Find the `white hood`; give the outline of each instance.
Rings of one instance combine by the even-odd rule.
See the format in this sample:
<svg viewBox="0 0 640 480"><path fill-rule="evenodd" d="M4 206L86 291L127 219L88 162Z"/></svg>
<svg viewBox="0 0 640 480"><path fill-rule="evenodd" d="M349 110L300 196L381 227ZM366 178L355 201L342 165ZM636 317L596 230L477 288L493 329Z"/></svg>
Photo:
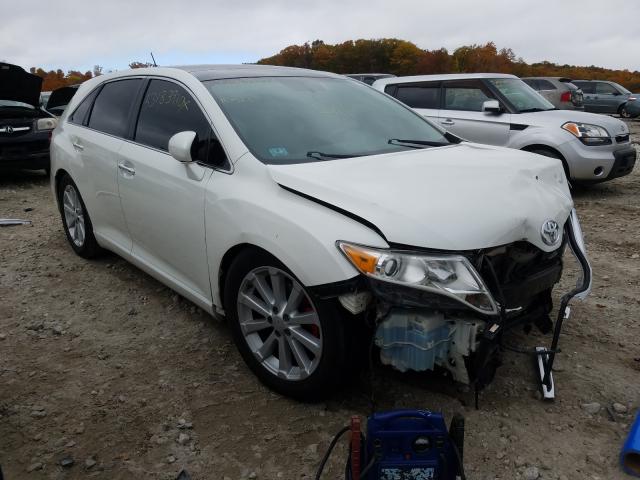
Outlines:
<svg viewBox="0 0 640 480"><path fill-rule="evenodd" d="M541 230L544 221L551 219L563 226L573 206L561 163L557 160L521 151L475 144L465 143L448 147L422 149L381 155L288 165L269 165L274 182L350 212L372 223L381 230L388 242L412 246L448 250L470 250L498 246L521 240L527 241L546 251L553 251L557 246L549 247L542 241Z"/></svg>
<svg viewBox="0 0 640 480"><path fill-rule="evenodd" d="M547 128L551 126L556 126L560 127L567 122L577 122L596 125L605 128L612 137L629 134L629 130L628 126L620 120L607 115L571 110L551 110L547 111L516 114L512 115L512 122L522 124L539 126Z"/></svg>

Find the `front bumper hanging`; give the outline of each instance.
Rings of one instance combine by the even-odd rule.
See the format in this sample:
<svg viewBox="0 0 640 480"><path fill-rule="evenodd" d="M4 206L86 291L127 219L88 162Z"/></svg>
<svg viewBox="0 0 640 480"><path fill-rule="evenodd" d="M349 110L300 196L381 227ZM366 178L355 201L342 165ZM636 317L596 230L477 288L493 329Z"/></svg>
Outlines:
<svg viewBox="0 0 640 480"><path fill-rule="evenodd" d="M574 298L585 299L591 290L592 282L592 270L588 260L581 229L575 209L573 209L565 226L565 230L571 250L581 267L583 273L578 280L575 288L562 296L554 329L552 342L550 348L538 347L536 349L539 377L542 389L543 399L550 400L555 397L555 390L552 372L555 356L558 350L559 339L564 321L570 317L570 310L569 303Z"/></svg>

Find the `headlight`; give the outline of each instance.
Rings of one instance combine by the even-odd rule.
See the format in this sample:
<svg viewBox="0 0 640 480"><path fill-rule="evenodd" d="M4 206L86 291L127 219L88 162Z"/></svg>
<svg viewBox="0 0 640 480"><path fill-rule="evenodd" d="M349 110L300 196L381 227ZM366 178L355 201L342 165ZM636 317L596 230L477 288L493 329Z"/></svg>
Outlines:
<svg viewBox="0 0 640 480"><path fill-rule="evenodd" d="M455 299L473 309L485 314L497 314L497 307L488 289L479 275L466 257L459 255L429 255L416 252L379 249L338 241L337 246L351 263L362 273L377 280L398 284L447 296Z"/></svg>
<svg viewBox="0 0 640 480"><path fill-rule="evenodd" d="M572 134L585 144L588 145L604 145L612 143L609 134L605 128L596 125L573 122L568 122L562 125L562 128Z"/></svg>
<svg viewBox="0 0 640 480"><path fill-rule="evenodd" d="M54 129L57 125L57 120L54 118L41 118L37 120L36 125L36 129L40 131L46 130L50 130Z"/></svg>

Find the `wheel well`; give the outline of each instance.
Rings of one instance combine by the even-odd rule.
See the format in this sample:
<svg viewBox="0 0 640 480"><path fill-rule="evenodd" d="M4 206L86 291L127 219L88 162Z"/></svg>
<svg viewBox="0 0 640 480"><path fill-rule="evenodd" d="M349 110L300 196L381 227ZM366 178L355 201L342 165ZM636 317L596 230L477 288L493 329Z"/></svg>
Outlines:
<svg viewBox="0 0 640 480"><path fill-rule="evenodd" d="M622 110L625 108L626 104L626 102L624 102L619 105L617 113L620 114L621 114Z"/></svg>
<svg viewBox="0 0 640 480"><path fill-rule="evenodd" d="M566 175L568 180L570 177L570 173L568 165L564 157L559 151L554 148L547 145L541 144L533 144L522 148L521 150L531 152L542 150L549 152L557 156L561 161Z"/></svg>
<svg viewBox="0 0 640 480"><path fill-rule="evenodd" d="M220 264L218 274L219 296L221 303L224 299L224 286L226 278L226 274L234 259L241 253L248 250L252 250L266 253L273 256L271 253L255 245L246 243L236 245L228 250L224 255Z"/></svg>
<svg viewBox="0 0 640 480"><path fill-rule="evenodd" d="M59 185L62 179L65 175L69 175L68 172L63 169L60 169L56 172L55 177L55 198L59 208L60 208L59 201L59 195L58 193Z"/></svg>

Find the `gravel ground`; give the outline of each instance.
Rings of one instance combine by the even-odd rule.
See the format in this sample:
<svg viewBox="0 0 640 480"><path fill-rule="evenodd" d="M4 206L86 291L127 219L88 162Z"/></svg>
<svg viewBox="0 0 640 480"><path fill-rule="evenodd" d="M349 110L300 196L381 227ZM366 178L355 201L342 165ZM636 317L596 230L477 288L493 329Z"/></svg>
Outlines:
<svg viewBox="0 0 640 480"><path fill-rule="evenodd" d="M332 435L354 414L368 415L367 382L357 383L325 403L306 406L267 391L245 367L231 340L229 329L114 254L91 262L75 256L66 242L46 179L40 174L1 174L0 179L0 217L30 218L34 226L0 228L0 460L7 479L38 478L175 479L183 468L195 479L310 479ZM409 407L444 411L448 419L458 410L467 417L465 456L469 479L624 479L618 467L618 453L640 401L640 327L638 323L640 268L640 168L628 177L574 192L595 274L593 294L584 302L576 302L560 343L563 350L556 373L557 399L553 404L538 400L531 358L509 352L495 382L481 395L479 411L474 409L469 395L457 392L445 379L423 375L404 375L382 368L374 369L377 409ZM325 478L340 479L346 450L340 443ZM550 342L535 331L520 340L529 347ZM631 121L634 142L640 142L640 121ZM576 279L570 260L563 288Z"/></svg>

